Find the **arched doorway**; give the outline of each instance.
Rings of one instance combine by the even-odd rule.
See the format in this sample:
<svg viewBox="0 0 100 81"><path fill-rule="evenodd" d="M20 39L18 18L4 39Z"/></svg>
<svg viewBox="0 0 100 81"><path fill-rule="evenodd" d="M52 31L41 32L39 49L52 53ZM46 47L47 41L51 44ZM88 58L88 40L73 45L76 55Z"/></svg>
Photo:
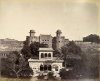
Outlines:
<svg viewBox="0 0 100 81"><path fill-rule="evenodd" d="M52 68L51 65L48 65L48 69L50 72Z"/></svg>
<svg viewBox="0 0 100 81"><path fill-rule="evenodd" d="M41 63L40 67L40 71L51 71L52 70L52 66L50 65L42 65Z"/></svg>
<svg viewBox="0 0 100 81"><path fill-rule="evenodd" d="M40 65L40 71L43 71L44 69L43 65Z"/></svg>
<svg viewBox="0 0 100 81"><path fill-rule="evenodd" d="M47 65L44 65L44 71L48 70L48 69Z"/></svg>

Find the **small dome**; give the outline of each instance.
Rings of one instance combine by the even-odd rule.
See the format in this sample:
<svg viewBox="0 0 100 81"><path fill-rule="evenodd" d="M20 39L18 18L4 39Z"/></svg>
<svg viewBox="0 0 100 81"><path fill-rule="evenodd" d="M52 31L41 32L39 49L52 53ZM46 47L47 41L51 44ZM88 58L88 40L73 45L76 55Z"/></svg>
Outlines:
<svg viewBox="0 0 100 81"><path fill-rule="evenodd" d="M35 33L35 30L30 30L30 33Z"/></svg>
<svg viewBox="0 0 100 81"><path fill-rule="evenodd" d="M55 32L58 33L62 33L60 29L59 29Z"/></svg>

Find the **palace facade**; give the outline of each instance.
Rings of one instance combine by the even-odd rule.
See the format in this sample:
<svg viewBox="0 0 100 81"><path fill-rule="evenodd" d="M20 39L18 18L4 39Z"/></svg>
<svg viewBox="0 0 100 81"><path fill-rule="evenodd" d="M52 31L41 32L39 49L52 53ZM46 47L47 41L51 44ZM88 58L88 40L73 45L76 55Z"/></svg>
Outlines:
<svg viewBox="0 0 100 81"><path fill-rule="evenodd" d="M35 36L35 32L36 33L34 30L30 30L29 34L31 35L27 36L26 37L26 44L29 45L34 42L38 42L41 43L49 45L48 46L48 48L59 49L63 46L69 42L69 40L64 37L66 36L61 36L62 33L61 30L57 30L56 32L56 36L54 37L53 38L50 34L48 35L40 34L40 36Z"/></svg>
<svg viewBox="0 0 100 81"><path fill-rule="evenodd" d="M59 74L60 71L63 67L62 63L63 65L63 60L59 59L56 57L54 57L53 53L53 49L51 48L39 48L39 56L36 60L36 58L31 58L28 60L30 68L31 67L33 71L34 76L33 74L34 78L36 76L42 75L40 74L47 75L48 72L53 72L54 73L54 77L55 75L56 77L60 75Z"/></svg>

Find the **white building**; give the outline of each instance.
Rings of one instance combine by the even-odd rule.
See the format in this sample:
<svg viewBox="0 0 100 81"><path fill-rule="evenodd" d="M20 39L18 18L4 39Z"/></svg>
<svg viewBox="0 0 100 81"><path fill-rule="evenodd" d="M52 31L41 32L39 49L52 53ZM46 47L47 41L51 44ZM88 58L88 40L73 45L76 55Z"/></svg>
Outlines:
<svg viewBox="0 0 100 81"><path fill-rule="evenodd" d="M51 48L39 48L39 58L37 59L31 59L31 58L27 61L29 61L29 65L32 69L34 74L33 76L37 76L41 74L41 73L45 75L46 74L49 72L53 72L55 76L57 76L60 70L61 68L62 70L62 66L63 60L58 59L55 57L53 57L53 49Z"/></svg>

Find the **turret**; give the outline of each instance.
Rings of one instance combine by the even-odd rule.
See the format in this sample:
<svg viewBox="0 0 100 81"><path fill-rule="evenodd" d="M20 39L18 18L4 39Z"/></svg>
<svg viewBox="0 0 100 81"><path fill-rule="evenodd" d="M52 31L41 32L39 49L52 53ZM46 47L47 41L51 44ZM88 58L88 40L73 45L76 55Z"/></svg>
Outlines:
<svg viewBox="0 0 100 81"><path fill-rule="evenodd" d="M61 40L60 42L61 34L62 34L61 30L57 30L56 33L56 49L59 49L60 48L60 44Z"/></svg>
<svg viewBox="0 0 100 81"><path fill-rule="evenodd" d="M56 32L56 37L60 37L62 33L61 30L58 29Z"/></svg>
<svg viewBox="0 0 100 81"><path fill-rule="evenodd" d="M35 33L35 31L34 30L30 30L29 34L30 32L30 37L34 37Z"/></svg>
<svg viewBox="0 0 100 81"><path fill-rule="evenodd" d="M29 34L31 35L28 37L27 38L29 46L33 41L34 43L35 38L34 40L35 35L35 31L34 30L30 30Z"/></svg>

